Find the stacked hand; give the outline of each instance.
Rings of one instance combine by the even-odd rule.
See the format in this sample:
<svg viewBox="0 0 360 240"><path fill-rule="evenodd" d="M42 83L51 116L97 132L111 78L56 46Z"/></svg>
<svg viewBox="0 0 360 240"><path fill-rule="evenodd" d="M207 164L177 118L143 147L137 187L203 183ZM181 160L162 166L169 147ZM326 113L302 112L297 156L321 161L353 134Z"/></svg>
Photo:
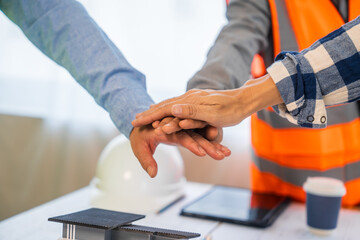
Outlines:
<svg viewBox="0 0 360 240"><path fill-rule="evenodd" d="M230 154L230 150L218 143L222 140L222 127L236 125L256 111L281 103L282 99L272 79L267 75L257 79L252 79L247 82L240 88L232 90L191 90L181 96L169 99L151 106L150 109L142 113L137 114L136 118L132 123L135 129L144 129L141 131L149 131L149 134L155 134L159 140L149 145L150 140L143 142L148 145L148 156L153 153L158 142L168 142L179 143L194 153L199 156L205 155L204 151L197 149L200 146L204 148L207 154L216 159L221 159ZM153 158L149 158L144 156L141 161L144 168L148 170L149 174L152 176L156 175L156 171L152 174L152 167L157 167Z"/></svg>
<svg viewBox="0 0 360 240"><path fill-rule="evenodd" d="M179 145L188 149L197 156L204 156L207 154L216 160L220 160L231 154L230 150L217 142L208 140L198 133L194 132L195 131L182 130L169 134L159 134L155 133L155 129L150 125L139 127L135 127L130 135L130 140L133 151L135 155L138 159L144 170L146 170L150 177L155 177L157 173L157 165L153 155L158 144L163 143L173 145Z"/></svg>
<svg viewBox="0 0 360 240"><path fill-rule="evenodd" d="M204 121L194 119L190 119L190 116L194 118L201 115L196 115L197 111L186 105L179 105L185 110L178 116L181 118L173 117L171 112L170 101L172 104L175 99L180 100L179 98L174 98L152 106L148 111L137 115L137 119L132 123L135 127L130 136L131 144L135 155L139 160L142 166L148 173L152 177L156 176L157 170L157 165L155 159L151 156L154 154L156 147L159 143L173 144L177 144L187 148L197 156L204 156L207 154L218 161L231 154L230 150L219 143L222 139L222 128L215 127ZM199 96L205 97L208 93L216 93L213 91L199 91L191 91L185 94L185 95L195 99ZM203 103L209 100L204 98ZM146 118L138 118L143 115ZM187 119L183 119L184 116L189 118ZM162 111L166 108L166 112Z"/></svg>
<svg viewBox="0 0 360 240"><path fill-rule="evenodd" d="M181 96L169 99L152 106L150 109L137 115L135 120L131 123L136 127L152 123L169 116L173 116L177 117L176 122L168 123L161 128L166 132L172 132L176 129L187 129L202 128L209 125L216 127L220 127L231 126L241 122L246 114L244 111L241 100L244 96L240 95L238 89L234 90L226 90L222 91L208 90L191 90L182 95Z"/></svg>
<svg viewBox="0 0 360 240"><path fill-rule="evenodd" d="M223 133L222 128L213 127L213 126L207 124L207 123L190 119L180 126L179 124L181 120L179 118L173 117L166 117L160 121L156 121L152 123L152 125L155 129L155 133L158 135L166 134L170 134L185 129L192 129L197 133L205 137L207 140L212 141L219 143L222 141ZM184 122L183 120L182 123Z"/></svg>
<svg viewBox="0 0 360 240"><path fill-rule="evenodd" d="M283 102L278 90L275 84L268 74L264 76L256 79L251 79L238 89L228 90L191 90L180 96L166 100L150 107L150 109L142 113L137 114L136 119L132 122L133 126L137 127L152 123L157 124L159 120L163 119L170 116L177 117L172 121L160 127L166 133L170 133L180 129L188 129L203 128L207 126L211 126L219 128L239 124L243 119L260 110Z"/></svg>

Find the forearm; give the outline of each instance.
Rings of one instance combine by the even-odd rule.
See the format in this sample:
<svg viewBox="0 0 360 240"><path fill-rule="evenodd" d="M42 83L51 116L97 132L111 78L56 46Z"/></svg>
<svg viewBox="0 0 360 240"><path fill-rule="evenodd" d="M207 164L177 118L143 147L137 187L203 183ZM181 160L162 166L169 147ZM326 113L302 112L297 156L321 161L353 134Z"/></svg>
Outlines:
<svg viewBox="0 0 360 240"><path fill-rule="evenodd" d="M251 62L255 54L262 50L267 48L268 44L268 36L270 28L270 14L267 0L235 0L230 2L226 12L228 22L223 28L209 52L205 63L201 70L196 73L188 83L187 90L195 88L202 89L214 89L219 90L232 89L240 87L249 79L250 75Z"/></svg>
<svg viewBox="0 0 360 240"><path fill-rule="evenodd" d="M239 100L242 104L241 105L244 110L243 115L244 115L242 119L249 116L254 113L263 109L282 103L283 101L278 90L277 86L268 74L264 76L256 79L251 79L246 82L242 87L236 90Z"/></svg>
<svg viewBox="0 0 360 240"><path fill-rule="evenodd" d="M135 118L135 114L146 110L152 101L146 92L145 76L131 66L118 49L88 14L81 4L72 0L35 0L31 1L21 0L14 0L8 1L2 0L1 7L4 12L13 22L19 26L31 42L35 45L46 55L67 70L94 98L96 102L107 110L118 129L128 136L132 128L131 120Z"/></svg>

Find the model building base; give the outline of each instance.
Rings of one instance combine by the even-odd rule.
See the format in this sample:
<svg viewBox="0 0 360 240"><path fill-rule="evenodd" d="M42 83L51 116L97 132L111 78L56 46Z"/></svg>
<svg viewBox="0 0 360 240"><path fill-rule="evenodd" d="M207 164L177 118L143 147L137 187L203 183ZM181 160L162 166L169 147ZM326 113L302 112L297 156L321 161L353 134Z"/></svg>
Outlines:
<svg viewBox="0 0 360 240"><path fill-rule="evenodd" d="M135 225L131 223L145 217L144 215L133 214L113 211L95 208L90 209L61 216L53 217L47 220L57 222L64 224L63 225L62 239L91 240L159 240L182 239L189 239L199 237L201 234L173 230Z"/></svg>

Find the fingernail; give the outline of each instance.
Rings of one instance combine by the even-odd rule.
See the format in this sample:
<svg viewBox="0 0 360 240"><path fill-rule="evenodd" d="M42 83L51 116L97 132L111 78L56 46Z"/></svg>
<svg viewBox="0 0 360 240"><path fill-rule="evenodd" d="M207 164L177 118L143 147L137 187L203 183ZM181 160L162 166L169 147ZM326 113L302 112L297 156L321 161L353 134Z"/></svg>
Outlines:
<svg viewBox="0 0 360 240"><path fill-rule="evenodd" d="M224 153L219 150L216 150L216 153L221 156L224 156Z"/></svg>
<svg viewBox="0 0 360 240"><path fill-rule="evenodd" d="M182 114L182 107L180 106L175 105L174 107L173 105L173 114L176 115Z"/></svg>
<svg viewBox="0 0 360 240"><path fill-rule="evenodd" d="M222 146L221 148L223 152L230 153L231 152L230 149L226 148L228 147Z"/></svg>
<svg viewBox="0 0 360 240"><path fill-rule="evenodd" d="M151 176L149 177L153 177L153 173L154 171L153 167L149 166L147 169L147 173Z"/></svg>
<svg viewBox="0 0 360 240"><path fill-rule="evenodd" d="M200 152L202 155L206 155L206 154L205 150L201 147L199 146L198 148Z"/></svg>

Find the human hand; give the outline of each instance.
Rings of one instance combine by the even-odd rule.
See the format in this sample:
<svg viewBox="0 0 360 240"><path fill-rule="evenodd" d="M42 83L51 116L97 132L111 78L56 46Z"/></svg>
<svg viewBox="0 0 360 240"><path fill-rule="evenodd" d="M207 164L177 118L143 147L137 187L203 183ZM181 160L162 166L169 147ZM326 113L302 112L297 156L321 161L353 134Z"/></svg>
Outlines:
<svg viewBox="0 0 360 240"><path fill-rule="evenodd" d="M164 118L168 116L176 116L179 120L178 125L182 127L196 125L196 128L203 127L207 125L211 125L217 127L221 127L234 125L242 121L245 116L244 107L243 109L241 100L243 96L239 92L240 88L234 90L225 90L221 91L209 90L191 90L182 95L181 96L169 99L152 106L150 109L142 113L136 115L136 119L131 123L136 127L148 124ZM199 121L192 121L194 120L201 120Z"/></svg>
<svg viewBox="0 0 360 240"><path fill-rule="evenodd" d="M189 119L182 120L182 121L178 118L170 117L166 117L160 121L156 121L151 124L155 129L155 133L158 135L165 134L169 134L186 129L191 129L205 138L210 141L214 141L218 143L222 142L223 136L223 132L222 128L218 128L207 124L206 122L197 120Z"/></svg>
<svg viewBox="0 0 360 240"><path fill-rule="evenodd" d="M155 177L157 173L157 165L153 155L155 151L158 144L163 143L173 145L180 145L188 149L192 152L198 156L204 156L207 154L216 160L220 160L227 156L231 153L229 149L216 142L210 142L195 132L182 130L175 133L158 135L155 133L155 129L152 126L148 125L141 127L135 127L131 133L129 138L131 143L132 149L135 155L138 159L144 170L147 171L150 177Z"/></svg>
<svg viewBox="0 0 360 240"><path fill-rule="evenodd" d="M133 126L137 127L145 125L164 118L168 116L174 116L180 119L185 119L178 122L180 127L186 119L190 119L203 121L212 126L219 127L231 126L240 123L243 119L260 110L283 102L283 101L275 83L267 73L262 77L255 79L251 79L245 83L242 87L232 90L191 90L180 96L166 100L155 105L145 112L137 114L136 119L132 122Z"/></svg>

